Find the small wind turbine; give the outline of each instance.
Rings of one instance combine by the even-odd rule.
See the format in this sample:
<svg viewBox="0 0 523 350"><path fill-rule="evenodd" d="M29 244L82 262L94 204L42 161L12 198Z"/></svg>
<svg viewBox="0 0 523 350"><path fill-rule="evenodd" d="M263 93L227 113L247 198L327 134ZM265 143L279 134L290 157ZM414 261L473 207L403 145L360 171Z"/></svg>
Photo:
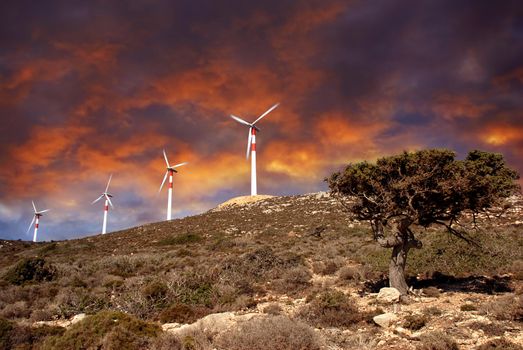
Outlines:
<svg viewBox="0 0 523 350"><path fill-rule="evenodd" d="M106 187L105 191L96 199L91 203L93 204L97 202L103 198L105 198L104 210L103 223L102 230L102 234L106 234L107 222L107 218L108 216L109 204L113 209L114 207L110 199L113 196L107 192L112 178L112 174L111 174Z"/></svg>
<svg viewBox="0 0 523 350"><path fill-rule="evenodd" d="M278 106L279 102L270 108L264 113L257 118L253 123L249 123L242 119L234 115L230 115L233 119L240 123L249 127L248 141L247 146L246 158L248 159L251 152L251 196L257 195L257 188L256 165L256 143L255 139L256 135L256 131L260 131L261 130L254 125Z"/></svg>
<svg viewBox="0 0 523 350"><path fill-rule="evenodd" d="M163 150L163 153L165 161L167 166L167 170L164 177L158 192L162 190L164 184L167 178L168 175L169 177L168 199L167 212L167 220L171 220L172 216L172 202L173 180L173 174L177 172L176 168L185 165L189 163L185 162L171 166L168 160L165 150Z"/></svg>
<svg viewBox="0 0 523 350"><path fill-rule="evenodd" d="M32 203L34 211L34 215L32 220L28 228L26 233L28 233L34 222L35 224L34 229L33 242L36 242L37 240L37 233L39 226L39 218L44 215L42 214L51 210L50 209L46 209L41 211L37 211L37 210L33 200Z"/></svg>

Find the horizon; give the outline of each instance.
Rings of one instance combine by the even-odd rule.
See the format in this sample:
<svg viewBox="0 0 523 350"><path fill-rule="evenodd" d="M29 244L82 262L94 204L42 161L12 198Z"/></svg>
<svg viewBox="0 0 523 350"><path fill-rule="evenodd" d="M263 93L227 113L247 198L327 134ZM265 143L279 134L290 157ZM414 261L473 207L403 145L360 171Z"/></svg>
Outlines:
<svg viewBox="0 0 523 350"><path fill-rule="evenodd" d="M349 163L425 148L449 148L462 158L473 148L503 154L509 166L523 173L523 62L523 4L517 1L494 3L487 1L376 1L271 1L262 3L195 1L134 2L126 7L115 1L74 3L55 0L40 4L25 2L0 4L0 116L0 239L31 240L33 232L25 233L33 215L31 199L39 209L52 209L42 219L38 241L73 239L101 233L103 203L90 204L104 189L110 174L114 208L109 208L108 233L165 219L167 190L157 193L166 169L161 149L165 149L171 163L189 162L174 176L173 219L204 212L231 198L250 194L250 162L245 160L247 129L230 118L231 113L251 123L277 101L282 104L258 123L257 146L258 190L259 194L294 195L327 190L322 179Z"/></svg>

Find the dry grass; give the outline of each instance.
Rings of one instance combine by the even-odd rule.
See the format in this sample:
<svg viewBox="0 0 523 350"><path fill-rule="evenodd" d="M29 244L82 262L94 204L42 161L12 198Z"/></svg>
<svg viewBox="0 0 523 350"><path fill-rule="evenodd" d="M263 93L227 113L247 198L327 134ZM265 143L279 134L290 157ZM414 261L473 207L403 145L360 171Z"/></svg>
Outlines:
<svg viewBox="0 0 523 350"><path fill-rule="evenodd" d="M319 341L312 328L303 323L292 320L284 316L269 316L265 317L254 318L241 324L237 327L230 330L218 336L214 344L218 349L229 350L264 350L268 349L277 350L320 350L320 345Z"/></svg>
<svg viewBox="0 0 523 350"><path fill-rule="evenodd" d="M361 321L366 317L358 309L357 304L348 296L342 292L334 290L328 290L315 295L312 299L309 304L306 305L299 311L298 316L314 326L321 327L346 327Z"/></svg>
<svg viewBox="0 0 523 350"><path fill-rule="evenodd" d="M445 333L439 331L435 331L430 333L424 333L420 338L420 344L415 348L418 350L459 350L459 346L450 336Z"/></svg>

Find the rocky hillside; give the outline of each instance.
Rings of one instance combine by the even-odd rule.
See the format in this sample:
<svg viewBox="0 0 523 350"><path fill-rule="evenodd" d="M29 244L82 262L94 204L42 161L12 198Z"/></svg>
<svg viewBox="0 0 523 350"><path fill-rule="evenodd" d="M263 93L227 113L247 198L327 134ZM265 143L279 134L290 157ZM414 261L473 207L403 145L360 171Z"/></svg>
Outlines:
<svg viewBox="0 0 523 350"><path fill-rule="evenodd" d="M522 323L523 319L523 200L516 196L506 205L479 219L479 228L469 233L483 248L478 249L456 239L437 228L417 231L425 246L409 255L408 268L413 293L409 300L400 303L394 296L379 295L378 291L385 286L389 252L374 244L367 225L350 219L334 199L323 193L289 197L260 197L258 201L234 200L206 213L182 219L146 225L123 231L76 240L34 244L15 241L0 241L0 348L47 349L59 348L146 349L503 349L523 349Z"/></svg>

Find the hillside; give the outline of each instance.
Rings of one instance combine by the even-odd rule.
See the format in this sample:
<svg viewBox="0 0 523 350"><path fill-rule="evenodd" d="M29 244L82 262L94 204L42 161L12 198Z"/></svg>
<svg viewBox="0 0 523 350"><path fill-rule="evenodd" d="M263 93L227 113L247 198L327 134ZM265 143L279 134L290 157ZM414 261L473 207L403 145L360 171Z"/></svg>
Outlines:
<svg viewBox="0 0 523 350"><path fill-rule="evenodd" d="M374 244L367 225L349 219L335 200L323 192L301 196L262 198L256 202L232 201L206 213L182 219L145 225L127 230L75 240L45 243L0 241L0 318L0 347L67 348L79 334L89 334L90 348L126 348L235 349L430 349L429 344L442 343L437 349L453 349L453 342L461 349L491 349L522 345L523 291L523 199L511 198L511 203L479 221L479 230L470 233L482 245L480 251L437 229L419 230L425 247L409 254L408 271L415 292L408 303L378 304L375 293L384 285L390 252ZM371 317L393 311L398 319L387 328L376 326ZM83 313L96 314L70 326L70 318ZM122 327L100 331L100 324L111 325L118 319Z"/></svg>

